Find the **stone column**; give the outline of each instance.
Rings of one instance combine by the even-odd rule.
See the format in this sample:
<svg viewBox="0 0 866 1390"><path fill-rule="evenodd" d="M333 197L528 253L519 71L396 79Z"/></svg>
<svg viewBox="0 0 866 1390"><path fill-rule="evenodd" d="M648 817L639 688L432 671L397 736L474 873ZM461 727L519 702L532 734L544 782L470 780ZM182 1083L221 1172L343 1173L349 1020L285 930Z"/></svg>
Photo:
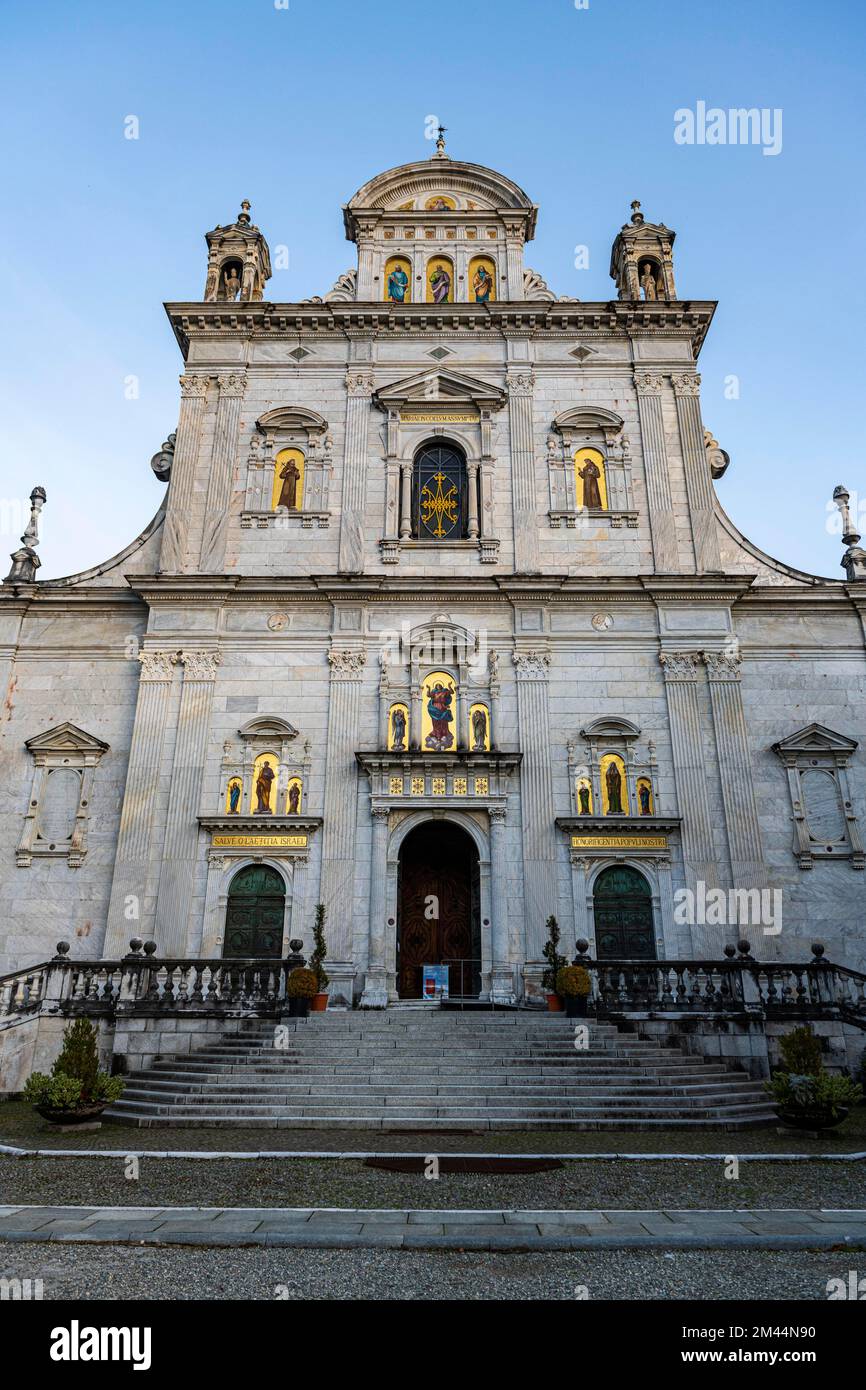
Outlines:
<svg viewBox="0 0 866 1390"><path fill-rule="evenodd" d="M589 941L589 955L595 959L596 949L594 926L591 926L587 903L587 876L590 861L571 852L569 857L571 866L573 916L574 920L574 947L579 939L583 939Z"/></svg>
<svg viewBox="0 0 866 1390"><path fill-rule="evenodd" d="M213 651L184 651L179 655L184 669L168 806L168 814L160 874L156 916L156 939L160 956L185 955L200 835L197 819L206 751L214 682L221 655Z"/></svg>
<svg viewBox="0 0 866 1390"><path fill-rule="evenodd" d="M679 810L682 817L681 833L687 886L695 893L697 882L703 882L708 890L719 885L703 751L702 730L697 688L698 660L696 652L663 651L659 654L664 671ZM722 944L718 928L692 924L693 949L696 955L720 956Z"/></svg>
<svg viewBox="0 0 866 1390"><path fill-rule="evenodd" d="M312 943L312 928L307 909L308 855L296 855L291 859L292 877L292 896L289 925L283 944L283 954L288 951L288 940L299 939Z"/></svg>
<svg viewBox="0 0 866 1390"><path fill-rule="evenodd" d="M225 567L226 540L230 519L230 509L234 478L234 468L239 436L240 410L245 388L245 376L242 372L219 376L219 397L216 415L214 439L208 481L208 487L200 559L200 572L206 574L222 574Z"/></svg>
<svg viewBox="0 0 866 1390"><path fill-rule="evenodd" d="M160 571L164 573L177 573L187 568L188 556L187 550L195 476L208 380L206 375L181 375L181 403L160 556Z"/></svg>
<svg viewBox="0 0 866 1390"><path fill-rule="evenodd" d="M694 373L674 374L672 381L675 397L697 573L720 572L721 566L711 473L706 451L700 405L700 376Z"/></svg>
<svg viewBox="0 0 866 1390"><path fill-rule="evenodd" d="M548 691L550 655L545 649L517 649L512 657L516 670L519 737L523 756L520 770L524 882L525 961L540 961L547 917L556 911L556 856L553 783L550 750Z"/></svg>
<svg viewBox="0 0 866 1390"><path fill-rule="evenodd" d="M679 571L678 550L668 468L662 407L663 377L645 372L637 372L634 379L637 393L647 498L655 568L656 573L670 573Z"/></svg>
<svg viewBox="0 0 866 1390"><path fill-rule="evenodd" d="M370 399L373 382L369 370L350 370L345 378L348 393L344 461L339 558L339 572L344 573L362 573L364 566L364 515L366 492Z"/></svg>
<svg viewBox="0 0 866 1390"><path fill-rule="evenodd" d="M412 462L401 462L400 471L400 512L399 535L400 539L411 539L411 505L412 483Z"/></svg>
<svg viewBox="0 0 866 1390"><path fill-rule="evenodd" d="M384 1008L388 1002L388 988L386 972L386 892L387 852L389 828L389 811L387 807L373 807L372 814L371 884L370 889L368 958L364 989L361 999L361 1007Z"/></svg>
<svg viewBox="0 0 866 1390"><path fill-rule="evenodd" d="M508 910L507 875L506 822L507 812L505 807L491 807L488 811L490 826L491 906L491 955L490 996L492 1001L498 1003L513 1003L515 996L515 962L511 959Z"/></svg>
<svg viewBox="0 0 866 1390"><path fill-rule="evenodd" d="M538 546L538 525L533 437L533 407L534 375L528 367L523 370L508 370L509 418L514 526L514 568L517 573L537 573L539 569Z"/></svg>
<svg viewBox="0 0 866 1390"><path fill-rule="evenodd" d="M176 656L167 652L148 650L138 655L141 666L138 694L115 858L114 871L103 954L109 958L126 953L132 936L148 936L151 928L144 918L149 873L153 851L153 825L163 744L173 672Z"/></svg>
<svg viewBox="0 0 866 1390"><path fill-rule="evenodd" d="M354 972L352 953L355 867L356 861L357 767L355 757L358 744L363 673L367 658L364 649L346 647L329 650L330 680L325 776L325 796L322 833L323 839L320 900L326 905L329 925L328 941L329 947L328 972L337 987L332 993L346 992L346 1002L351 1003Z"/></svg>
<svg viewBox="0 0 866 1390"><path fill-rule="evenodd" d="M736 887L768 887L752 771L752 760L743 705L738 656L716 651L704 651L703 656L707 669L719 770L733 882ZM753 939L756 944L762 940L760 928Z"/></svg>
<svg viewBox="0 0 866 1390"><path fill-rule="evenodd" d="M478 489L479 477L479 462L471 461L467 464L468 476L468 493L467 534L469 538L477 538L479 533Z"/></svg>

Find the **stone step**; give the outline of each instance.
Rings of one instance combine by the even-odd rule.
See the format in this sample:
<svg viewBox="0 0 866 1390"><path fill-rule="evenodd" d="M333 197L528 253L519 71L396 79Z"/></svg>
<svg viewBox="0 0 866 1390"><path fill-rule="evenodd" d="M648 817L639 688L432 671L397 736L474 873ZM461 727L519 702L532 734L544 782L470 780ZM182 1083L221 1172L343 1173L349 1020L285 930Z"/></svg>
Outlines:
<svg viewBox="0 0 866 1390"><path fill-rule="evenodd" d="M665 1130L688 1132L723 1129L733 1132L777 1123L775 1115L767 1111L753 1115L703 1119L642 1118L612 1119L605 1117L587 1120L538 1118L502 1119L487 1116L466 1120L450 1118L428 1118L423 1124L392 1117L384 1118L373 1115L335 1120L333 1116L307 1116L251 1121L249 1117L227 1116L203 1118L199 1115L191 1117L161 1116L114 1116L107 1110L102 1118L125 1123L132 1121L142 1128L211 1129L276 1129L313 1131L333 1129L421 1134L433 1133L534 1132L654 1132Z"/></svg>
<svg viewBox="0 0 866 1390"><path fill-rule="evenodd" d="M744 1077L710 1080L696 1078L686 1082L672 1082L649 1079L639 1084L626 1082L621 1078L600 1083L571 1077L564 1085L552 1080L547 1083L536 1079L518 1082L502 1081L487 1085L475 1078L458 1081L436 1081L421 1084L403 1081L382 1082L361 1078L339 1084L335 1080L324 1086L309 1077L284 1082L250 1081L241 1086L228 1081L213 1084L197 1083L176 1079L158 1080L145 1073L128 1082L125 1093L137 1093L144 1089L151 1093L204 1095L249 1094L350 1094L356 1092L387 1095L396 1094L525 1094L554 1092L559 1095L586 1093L601 1094L686 1094L714 1092L724 1095L745 1089L756 1091L755 1083Z"/></svg>
<svg viewBox="0 0 866 1390"><path fill-rule="evenodd" d="M345 1121L365 1118L415 1124L422 1128L434 1120L527 1121L553 1119L577 1121L656 1120L702 1119L718 1123L744 1118L773 1119L764 1104L734 1106L710 1106L692 1103L687 1107L652 1106L645 1109L606 1105L603 1109L596 1106L530 1105L517 1107L425 1106L414 1107L403 1105L382 1108L360 1105L273 1106L265 1108L251 1106L203 1110L187 1110L151 1104L144 1108L132 1104L114 1106L114 1116L134 1118L139 1114L167 1119L215 1120L238 1119L246 1122L252 1127L278 1119L329 1119L333 1128L342 1128Z"/></svg>

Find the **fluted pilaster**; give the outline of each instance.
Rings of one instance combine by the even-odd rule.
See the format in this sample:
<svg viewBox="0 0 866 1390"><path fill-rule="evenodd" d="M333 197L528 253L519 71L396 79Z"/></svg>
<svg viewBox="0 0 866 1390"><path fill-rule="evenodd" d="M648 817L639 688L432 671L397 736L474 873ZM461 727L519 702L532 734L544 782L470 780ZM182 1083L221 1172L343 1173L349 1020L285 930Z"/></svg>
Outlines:
<svg viewBox="0 0 866 1390"><path fill-rule="evenodd" d="M537 501L535 483L535 463L533 437L533 406L534 376L530 370L508 372L508 398L514 525L515 571L535 573L539 570Z"/></svg>
<svg viewBox="0 0 866 1390"><path fill-rule="evenodd" d="M548 916L556 910L556 857L553 786L550 748L548 685L550 654L545 650L536 648L515 651L513 657L517 678L519 734L523 757L521 765L521 791L524 881L524 915L526 926L526 954L528 960L539 960L544 939L544 925Z"/></svg>
<svg viewBox="0 0 866 1390"><path fill-rule="evenodd" d="M196 468L208 382L206 375L181 375L181 401L162 542L160 568L162 573L175 573L186 569L188 560L187 547Z"/></svg>
<svg viewBox="0 0 866 1390"><path fill-rule="evenodd" d="M230 507L234 477L234 466L238 443L241 405L245 387L245 377L242 372L219 376L219 393L200 557L200 569L202 573L222 573L225 567L226 541L230 518Z"/></svg>
<svg viewBox="0 0 866 1390"><path fill-rule="evenodd" d="M721 566L711 473L706 451L700 405L700 376L693 373L673 375L672 380L675 398L697 572L701 573L721 571Z"/></svg>
<svg viewBox="0 0 866 1390"><path fill-rule="evenodd" d="M327 653L331 671L330 684L323 829L321 901L325 902L329 924L329 957L342 963L352 960L352 930L356 852L356 770L355 752L358 747L363 675L367 657L363 650L352 648L336 648Z"/></svg>
<svg viewBox="0 0 866 1390"><path fill-rule="evenodd" d="M752 760L742 699L739 656L710 651L702 653L708 677L715 737L733 882L736 887L766 887L766 875L757 804L752 773Z"/></svg>
<svg viewBox="0 0 866 1390"><path fill-rule="evenodd" d="M364 566L364 516L367 469L367 448L371 394L373 383L371 373L363 371L350 371L345 378L348 392L341 514L339 569L341 573L362 573Z"/></svg>
<svg viewBox="0 0 866 1390"><path fill-rule="evenodd" d="M663 378L649 373L635 373L635 386L637 392L646 488L655 568L658 573L676 572L680 568L668 467L662 406Z"/></svg>

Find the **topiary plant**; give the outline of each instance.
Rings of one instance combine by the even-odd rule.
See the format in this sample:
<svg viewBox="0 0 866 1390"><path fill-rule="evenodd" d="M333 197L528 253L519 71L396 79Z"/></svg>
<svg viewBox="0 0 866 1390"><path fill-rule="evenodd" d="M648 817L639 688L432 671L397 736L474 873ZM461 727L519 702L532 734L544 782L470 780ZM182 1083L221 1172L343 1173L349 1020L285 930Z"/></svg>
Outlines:
<svg viewBox="0 0 866 1390"><path fill-rule="evenodd" d="M62 1049L52 1069L52 1076L64 1075L75 1078L81 1082L82 1097L85 1102L90 1099L99 1072L96 1028L84 1017L78 1017L65 1031Z"/></svg>
<svg viewBox="0 0 866 1390"><path fill-rule="evenodd" d="M33 1104L59 1111L72 1112L110 1103L119 1098L125 1088L123 1079L98 1071L97 1031L86 1018L80 1017L66 1028L61 1051L49 1075L37 1072L31 1075L24 1088L24 1098Z"/></svg>
<svg viewBox="0 0 866 1390"><path fill-rule="evenodd" d="M316 976L318 987L316 992L321 993L325 991L329 982L329 977L325 971L323 963L327 954L327 948L324 933L324 927L326 911L324 904L320 902L316 907L313 932L314 940L314 948L310 960L310 968Z"/></svg>
<svg viewBox="0 0 866 1390"><path fill-rule="evenodd" d="M542 986L545 991L552 994L557 992L557 978L560 970L568 964L567 958L559 953L558 948L561 936L556 917L552 914L547 920L546 924L548 939L542 953L547 965L542 976Z"/></svg>
<svg viewBox="0 0 866 1390"><path fill-rule="evenodd" d="M782 1060L778 1069L781 1072L799 1075L818 1075L824 1071L823 1054L820 1040L808 1025L803 1025L792 1030L780 1038L779 1045Z"/></svg>
<svg viewBox="0 0 866 1390"><path fill-rule="evenodd" d="M299 967L289 973L286 983L286 995L291 998L312 998L319 992L317 979L315 973L310 969Z"/></svg>
<svg viewBox="0 0 866 1390"><path fill-rule="evenodd" d="M556 983L556 992L561 995L568 996L588 996L591 989L590 977L584 966L568 965L558 971Z"/></svg>

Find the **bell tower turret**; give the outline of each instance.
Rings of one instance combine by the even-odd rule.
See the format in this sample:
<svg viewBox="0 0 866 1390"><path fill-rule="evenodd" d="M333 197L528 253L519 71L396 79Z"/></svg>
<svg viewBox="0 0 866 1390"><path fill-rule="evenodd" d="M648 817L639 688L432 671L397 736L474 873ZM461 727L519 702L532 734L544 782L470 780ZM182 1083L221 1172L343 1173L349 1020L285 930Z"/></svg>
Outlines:
<svg viewBox="0 0 866 1390"><path fill-rule="evenodd" d="M271 277L270 254L268 244L259 228L251 223L249 202L244 199L236 223L218 227L205 235L208 246L208 266L204 302L262 300L265 282Z"/></svg>
<svg viewBox="0 0 866 1390"><path fill-rule="evenodd" d="M615 240L611 253L610 276L616 283L620 300L676 300L676 294L673 269L672 247L677 234L662 224L647 224L640 209L640 202L636 200L631 203L632 213L630 221L622 227Z"/></svg>

